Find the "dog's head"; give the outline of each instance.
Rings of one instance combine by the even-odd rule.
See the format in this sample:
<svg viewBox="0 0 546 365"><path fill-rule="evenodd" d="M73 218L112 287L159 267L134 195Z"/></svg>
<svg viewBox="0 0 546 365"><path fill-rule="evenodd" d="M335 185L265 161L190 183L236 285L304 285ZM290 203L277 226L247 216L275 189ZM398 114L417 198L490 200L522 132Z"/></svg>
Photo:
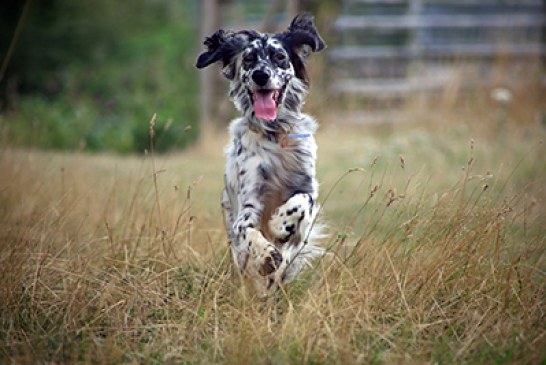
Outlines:
<svg viewBox="0 0 546 365"><path fill-rule="evenodd" d="M272 34L246 30L238 32L220 30L206 39L204 43L208 50L199 56L196 66L200 69L218 61L222 64L224 76L232 81L230 94L236 105L243 113L254 112L255 116L264 120L275 120L279 109L283 107L292 110L299 108L305 91L305 87L309 82L305 67L305 61L310 52L318 52L325 48L325 44L313 23L313 17L307 14L302 14L295 17L286 31L281 33Z"/></svg>

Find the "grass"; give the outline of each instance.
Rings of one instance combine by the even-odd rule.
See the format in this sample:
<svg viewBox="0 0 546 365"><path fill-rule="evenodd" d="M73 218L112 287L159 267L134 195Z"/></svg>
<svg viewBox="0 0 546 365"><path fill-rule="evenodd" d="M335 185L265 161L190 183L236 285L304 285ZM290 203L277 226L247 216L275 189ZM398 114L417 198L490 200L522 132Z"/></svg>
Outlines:
<svg viewBox="0 0 546 365"><path fill-rule="evenodd" d="M231 277L229 254L218 205L222 181L224 136L215 138L203 147L168 155L123 156L56 153L2 148L0 159L0 363L79 363L278 364L295 363L318 364L462 364L533 364L546 362L545 293L546 248L544 192L546 172L544 133L539 127L519 127L499 135L463 125L456 127L444 125L404 128L391 133L366 129L323 128L318 135L319 153L318 171L324 216L331 226L331 238L325 243L334 254L317 264L298 281L286 287L275 298L261 299Z"/></svg>

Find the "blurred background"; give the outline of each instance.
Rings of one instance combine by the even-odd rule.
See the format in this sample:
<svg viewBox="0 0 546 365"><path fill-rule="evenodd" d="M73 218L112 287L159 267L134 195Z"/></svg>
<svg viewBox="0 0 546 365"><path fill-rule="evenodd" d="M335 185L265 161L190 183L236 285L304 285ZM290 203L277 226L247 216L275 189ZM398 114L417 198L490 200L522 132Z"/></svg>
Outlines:
<svg viewBox="0 0 546 365"><path fill-rule="evenodd" d="M44 149L140 153L149 147L149 120L157 112L155 148L159 151L182 150L209 132L224 131L228 120L236 114L226 96L227 82L221 79L217 66L200 72L193 66L205 37L221 27L235 29L252 28L271 32L284 30L297 12L308 11L315 14L317 26L330 47L310 60L312 90L305 111L318 116L322 125L375 125L389 129L402 124L434 122L445 115L460 116L464 113L494 115L496 129L506 123L524 125L546 124L545 109L546 1L540 0L202 0L75 1L71 0L3 0L0 5L0 139L3 144Z"/></svg>

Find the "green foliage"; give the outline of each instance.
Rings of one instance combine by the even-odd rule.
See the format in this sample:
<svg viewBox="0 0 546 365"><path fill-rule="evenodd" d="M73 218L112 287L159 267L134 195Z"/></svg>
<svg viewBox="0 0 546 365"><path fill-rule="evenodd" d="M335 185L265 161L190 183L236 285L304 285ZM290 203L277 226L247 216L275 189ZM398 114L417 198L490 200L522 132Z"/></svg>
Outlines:
<svg viewBox="0 0 546 365"><path fill-rule="evenodd" d="M140 152L149 147L149 122L153 114L157 113L154 143L156 150L163 151L173 148L182 148L196 138L198 132L197 87L197 73L193 66L198 41L191 17L195 11L192 0L153 2L137 0L130 4L110 1L78 2L63 0L51 0L46 2L32 2L6 76L1 84L3 112L0 125L12 144L55 149L70 149L83 148L95 151ZM3 54L14 32L7 32L1 37ZM10 18L14 29L17 18Z"/></svg>

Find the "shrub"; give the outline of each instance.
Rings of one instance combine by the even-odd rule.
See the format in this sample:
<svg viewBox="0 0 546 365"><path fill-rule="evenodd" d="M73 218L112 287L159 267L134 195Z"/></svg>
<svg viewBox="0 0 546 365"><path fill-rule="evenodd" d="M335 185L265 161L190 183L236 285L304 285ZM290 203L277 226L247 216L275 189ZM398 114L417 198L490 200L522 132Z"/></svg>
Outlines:
<svg viewBox="0 0 546 365"><path fill-rule="evenodd" d="M152 114L158 114L156 148L160 151L183 147L195 139L197 132L197 74L192 67L197 41L190 17L191 1L170 1L158 3L141 0L132 2L129 9L116 2L102 1L83 3L60 0L52 0L46 3L32 3L7 74L1 86L4 118L0 119L0 124L11 143L42 148L64 149L85 148L95 151L140 152L149 146L148 123ZM2 50L7 49L8 35L14 36L10 31L2 37Z"/></svg>

